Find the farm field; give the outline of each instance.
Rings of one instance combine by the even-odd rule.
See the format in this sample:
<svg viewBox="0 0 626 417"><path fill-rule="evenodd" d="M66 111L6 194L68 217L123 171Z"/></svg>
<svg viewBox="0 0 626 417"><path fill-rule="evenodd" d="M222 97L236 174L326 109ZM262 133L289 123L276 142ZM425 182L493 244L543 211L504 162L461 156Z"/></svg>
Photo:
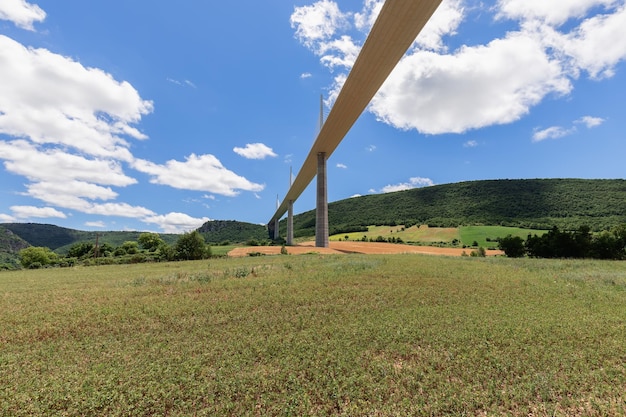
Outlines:
<svg viewBox="0 0 626 417"><path fill-rule="evenodd" d="M143 416L286 415L310 416L469 415L597 416L626 415L626 262L615 262L430 256L415 254L393 255L362 255L355 254L225 258L201 261L0 272L0 416L71 415Z"/></svg>
<svg viewBox="0 0 626 417"><path fill-rule="evenodd" d="M460 239L463 243L469 246L474 242L477 242L479 246L488 247L495 247L499 246L495 239L505 237L508 235L517 236L525 240L529 234L541 236L547 232L546 230L541 230L525 229L513 227L493 226L463 226L459 228ZM487 240L491 238L491 242Z"/></svg>
<svg viewBox="0 0 626 417"><path fill-rule="evenodd" d="M349 240L355 241L360 240L365 236L369 239L375 239L380 236L386 239L394 237L400 238L405 242L421 242L425 243L444 242L450 242L454 239L460 239L458 228L430 228L426 225L417 225L407 228L401 225L396 226L369 226L367 232L344 233L330 236L331 241L345 240L347 235Z"/></svg>
<svg viewBox="0 0 626 417"><path fill-rule="evenodd" d="M536 234L540 236L547 232L544 230L537 230L498 226L462 226L458 228L447 228L429 227L426 225L415 225L408 228L401 225L397 226L369 226L367 232L360 232L336 234L330 237L331 241L347 240L354 241L360 240L365 236L369 239L375 239L379 236L385 239L394 238L401 238L403 242L413 242L430 245L440 243L447 244L451 244L453 240L458 240L461 245L472 246L474 242L483 247L497 247L496 238L505 237L510 234L514 236L519 236L526 240L528 234Z"/></svg>

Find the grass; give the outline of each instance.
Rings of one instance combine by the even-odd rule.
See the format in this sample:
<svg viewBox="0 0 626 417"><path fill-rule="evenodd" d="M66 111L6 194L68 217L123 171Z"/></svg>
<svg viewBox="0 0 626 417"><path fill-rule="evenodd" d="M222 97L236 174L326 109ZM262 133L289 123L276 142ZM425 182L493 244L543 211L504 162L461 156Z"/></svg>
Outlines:
<svg viewBox="0 0 626 417"><path fill-rule="evenodd" d="M368 232L343 233L331 236L329 240L344 240L347 235L350 241L360 240L365 236L369 239L375 239L380 236L386 239L394 237L400 238L405 242L420 242L426 244L445 242L450 242L455 239L459 239L459 232L457 228L430 228L426 225L418 226L413 226L409 228L400 225L398 226L368 226Z"/></svg>
<svg viewBox="0 0 626 417"><path fill-rule="evenodd" d="M578 415L593 416L626 415L626 263L612 262L487 258L453 258L412 255L377 256L347 255L329 256L307 255L300 256L229 259L189 262L7 272L0 273L0 416L65 415L157 416L218 415L378 416L423 415Z"/></svg>
<svg viewBox="0 0 626 417"><path fill-rule="evenodd" d="M518 236L525 240L529 234L541 236L548 231L544 230L536 230L511 227L497 226L463 226L459 228L460 238L463 244L470 246L475 242L477 242L479 246L497 248L498 244L495 239L505 237L508 235ZM487 241L487 239L491 239L491 241Z"/></svg>
<svg viewBox="0 0 626 417"><path fill-rule="evenodd" d="M415 226L406 229L401 226L369 226L368 232L360 232L339 234L331 236L329 240L345 240L347 235L349 241L361 240L364 235L369 239L376 239L379 235L386 239L394 237L401 238L403 242L428 245L437 244L450 244L455 240L459 241L461 245L472 246L475 241L478 245L487 248L497 248L498 244L496 239L510 235L519 236L525 240L529 234L536 234L540 236L547 232L544 230L536 230L499 226L464 226L457 228L446 228L428 227L427 225Z"/></svg>

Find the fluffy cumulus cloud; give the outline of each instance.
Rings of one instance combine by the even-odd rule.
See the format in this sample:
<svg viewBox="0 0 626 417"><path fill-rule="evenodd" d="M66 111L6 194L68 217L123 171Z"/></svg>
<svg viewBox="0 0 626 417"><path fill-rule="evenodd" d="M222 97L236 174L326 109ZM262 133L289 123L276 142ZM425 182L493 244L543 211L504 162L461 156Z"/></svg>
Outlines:
<svg viewBox="0 0 626 417"><path fill-rule="evenodd" d="M495 40L484 46L462 48L453 55L443 55L429 51L419 51L405 58L372 101L370 110L381 120L400 129L414 129L431 134L450 133L461 133L474 128L513 122L529 112L530 107L537 104L549 93L567 94L570 90L571 84L556 61L549 59L536 39L513 33L504 38Z"/></svg>
<svg viewBox="0 0 626 417"><path fill-rule="evenodd" d="M384 187L379 191L382 193L387 193L407 190L415 188L420 188L434 185L434 183L431 179L427 178L419 177L411 177L408 182L401 183L392 185L388 185Z"/></svg>
<svg viewBox="0 0 626 417"><path fill-rule="evenodd" d="M12 206L11 209L15 217L20 219L37 218L66 218L67 216L62 212L53 208L49 207L20 206Z"/></svg>
<svg viewBox="0 0 626 417"><path fill-rule="evenodd" d="M558 26L573 18L583 18L590 8L598 6L610 6L616 4L616 0L565 0L554 1L532 0L499 0L497 6L498 8L497 17L502 18L526 20L540 20L548 24Z"/></svg>
<svg viewBox="0 0 626 417"><path fill-rule="evenodd" d="M155 224L162 228L167 233L176 233L192 231L198 228L211 219L206 217L200 218L194 218L186 214L177 212L173 212L165 215L155 216L148 217L144 219L145 222L151 224Z"/></svg>
<svg viewBox="0 0 626 417"><path fill-rule="evenodd" d="M132 159L125 136L135 139L146 139L145 135L132 126L152 110L152 102L141 99L137 91L128 82L118 82L110 75L99 69L87 68L77 62L44 49L28 48L5 36L0 36L0 79L11 81L0 83L0 132L10 136L24 137L39 145L56 145L74 149L82 153L99 157L126 160Z"/></svg>
<svg viewBox="0 0 626 417"><path fill-rule="evenodd" d="M249 159L264 159L268 157L275 157L279 156L272 150L273 149L262 143L254 143L252 144L248 144L244 147L235 147L233 150L234 152L243 157Z"/></svg>
<svg viewBox="0 0 626 417"><path fill-rule="evenodd" d="M134 168L151 176L151 182L155 184L167 185L174 188L208 192L231 197L236 196L239 190L255 192L264 190L264 185L254 183L224 167L216 157L210 154L200 155L191 154L184 162L173 160L168 161L163 165L144 160L137 159L133 164Z"/></svg>
<svg viewBox="0 0 626 417"><path fill-rule="evenodd" d="M369 109L380 120L398 129L413 130L428 134L463 133L469 130L514 122L528 114L532 108L548 97L563 97L572 93L573 81L583 76L598 80L613 76L617 64L626 59L626 37L622 36L626 23L626 6L623 0L495 0L490 3L478 3L465 0L443 0L441 5L371 103ZM335 72L329 102L337 95L365 37L379 12L383 2L379 0L364 0L362 10L355 12L346 12L327 1L297 8L292 17L292 25L300 42L320 57L321 62ZM460 27L465 21L487 14L494 23L494 28L503 23L508 29L485 41L471 44L455 38ZM305 23L304 15L315 16L314 30ZM547 138L562 133L554 130L547 133L535 132ZM447 44L461 44L453 49L448 49ZM319 10L333 10L332 15ZM342 67L345 71L336 73Z"/></svg>
<svg viewBox="0 0 626 417"><path fill-rule="evenodd" d="M338 5L334 1L326 0L321 0L309 6L296 7L290 19L292 27L296 29L296 37L308 46L313 47L319 42L325 41L331 38L336 32L340 28L344 27L347 23L347 15L341 12Z"/></svg>
<svg viewBox="0 0 626 417"><path fill-rule="evenodd" d="M212 155L190 155L185 162L169 161L164 165L138 159L132 154L133 142L147 140L148 136L139 127L143 118L153 112L153 101L144 99L129 82L117 80L103 69L86 67L75 59L58 54L48 49L26 46L7 36L0 35L0 151L0 161L6 171L26 179L23 190L13 190L14 193L39 200L45 207L18 205L10 207L11 213L0 213L0 221L11 221L51 217L64 218L74 211L97 216L126 217L158 225L170 232L186 231L191 224L203 224L204 218L196 219L177 212L160 216L151 209L119 201L117 188L135 185L139 181L126 172L129 167L152 176L152 183L186 190L205 191L228 196L237 195L240 190L261 191L263 186L251 182L227 169ZM25 0L0 0L0 19L10 21L20 28L34 31L34 23L45 21L46 13L40 7ZM254 144L243 150L248 157L259 158L276 155L268 148ZM170 82L182 86L197 88L191 80L180 81L169 78ZM102 224L101 220L93 220L89 224Z"/></svg>
<svg viewBox="0 0 626 417"><path fill-rule="evenodd" d="M34 30L33 24L36 22L41 22L45 20L46 16L45 11L35 4L31 4L24 0L3 0L0 3L0 20L6 20L14 22L15 25L23 29L30 30Z"/></svg>

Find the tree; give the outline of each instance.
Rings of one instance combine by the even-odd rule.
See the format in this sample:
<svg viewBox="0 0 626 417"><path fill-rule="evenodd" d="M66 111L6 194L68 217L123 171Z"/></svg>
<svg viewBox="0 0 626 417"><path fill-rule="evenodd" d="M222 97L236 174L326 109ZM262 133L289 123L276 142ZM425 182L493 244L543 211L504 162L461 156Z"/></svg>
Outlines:
<svg viewBox="0 0 626 417"><path fill-rule="evenodd" d="M23 249L19 252L19 256L20 262L24 268L36 268L54 263L58 260L58 255L53 252L47 247L34 247L32 246L27 248Z"/></svg>
<svg viewBox="0 0 626 417"><path fill-rule="evenodd" d="M507 257L516 258L522 257L525 255L526 251L524 244L524 240L518 236L512 236L510 234L500 240L499 245L499 249L503 251Z"/></svg>
<svg viewBox="0 0 626 417"><path fill-rule="evenodd" d="M138 243L134 241L125 241L121 246L121 247L125 252L127 254L136 254L138 251Z"/></svg>
<svg viewBox="0 0 626 417"><path fill-rule="evenodd" d="M157 250L160 246L164 244L163 239L156 233L141 233L138 238L138 242L141 247L146 250L153 252Z"/></svg>
<svg viewBox="0 0 626 417"><path fill-rule="evenodd" d="M207 255L207 251L205 247L205 241L202 235L196 231L183 234L178 240L174 248L175 258L178 260L197 260L202 259Z"/></svg>
<svg viewBox="0 0 626 417"><path fill-rule="evenodd" d="M71 246L67 254L68 257L81 258L93 252L94 244L87 242L78 242Z"/></svg>
<svg viewBox="0 0 626 417"><path fill-rule="evenodd" d="M593 241L591 253L592 257L599 259L623 259L624 255L624 247L616 236L615 234L604 231L597 236Z"/></svg>

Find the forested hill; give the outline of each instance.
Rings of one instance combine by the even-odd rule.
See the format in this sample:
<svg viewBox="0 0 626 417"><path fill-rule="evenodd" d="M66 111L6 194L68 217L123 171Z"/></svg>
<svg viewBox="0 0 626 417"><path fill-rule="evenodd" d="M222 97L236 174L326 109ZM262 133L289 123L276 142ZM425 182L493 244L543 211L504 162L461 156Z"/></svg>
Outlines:
<svg viewBox="0 0 626 417"><path fill-rule="evenodd" d="M94 243L98 237L100 244L106 243L114 247L120 246L127 241L136 241L142 232L136 231L83 231L65 228L50 224L28 223L5 223L0 225L0 251L8 254L17 253L22 247L33 246L46 247L63 254L71 245L81 242L87 242ZM267 239L266 226L235 221L209 221L197 230L205 237L206 242L212 244L225 242L238 243L254 240L261 241ZM173 245L180 235L172 234L160 234L161 238L168 244Z"/></svg>
<svg viewBox="0 0 626 417"><path fill-rule="evenodd" d="M209 221L202 225L197 231L202 234L206 242L211 243L221 243L226 242L235 243L246 242L252 240L261 241L267 239L268 235L265 225L261 225L242 222L229 220L230 221L217 220Z"/></svg>
<svg viewBox="0 0 626 417"><path fill-rule="evenodd" d="M141 232L135 231L83 231L61 227L49 224L29 223L5 223L0 225L0 228L7 230L27 243L27 246L32 246L47 247L55 251L62 253L75 243L84 242L95 243L97 237L101 244L106 243L116 247L121 245L126 241L136 241ZM171 244L175 242L179 235L172 234L159 234L166 243ZM0 251L5 249L0 240Z"/></svg>
<svg viewBox="0 0 626 417"><path fill-rule="evenodd" d="M500 225L547 229L557 226L565 230L575 230L581 225L587 225L594 230L603 230L626 222L626 180L543 179L497 180L475 181L433 186L392 193L371 195L343 200L329 204L329 228L339 231L353 226L408 224L428 224L432 226L451 226L481 224L486 225ZM314 235L315 211L309 211L294 217L294 229L297 236Z"/></svg>

